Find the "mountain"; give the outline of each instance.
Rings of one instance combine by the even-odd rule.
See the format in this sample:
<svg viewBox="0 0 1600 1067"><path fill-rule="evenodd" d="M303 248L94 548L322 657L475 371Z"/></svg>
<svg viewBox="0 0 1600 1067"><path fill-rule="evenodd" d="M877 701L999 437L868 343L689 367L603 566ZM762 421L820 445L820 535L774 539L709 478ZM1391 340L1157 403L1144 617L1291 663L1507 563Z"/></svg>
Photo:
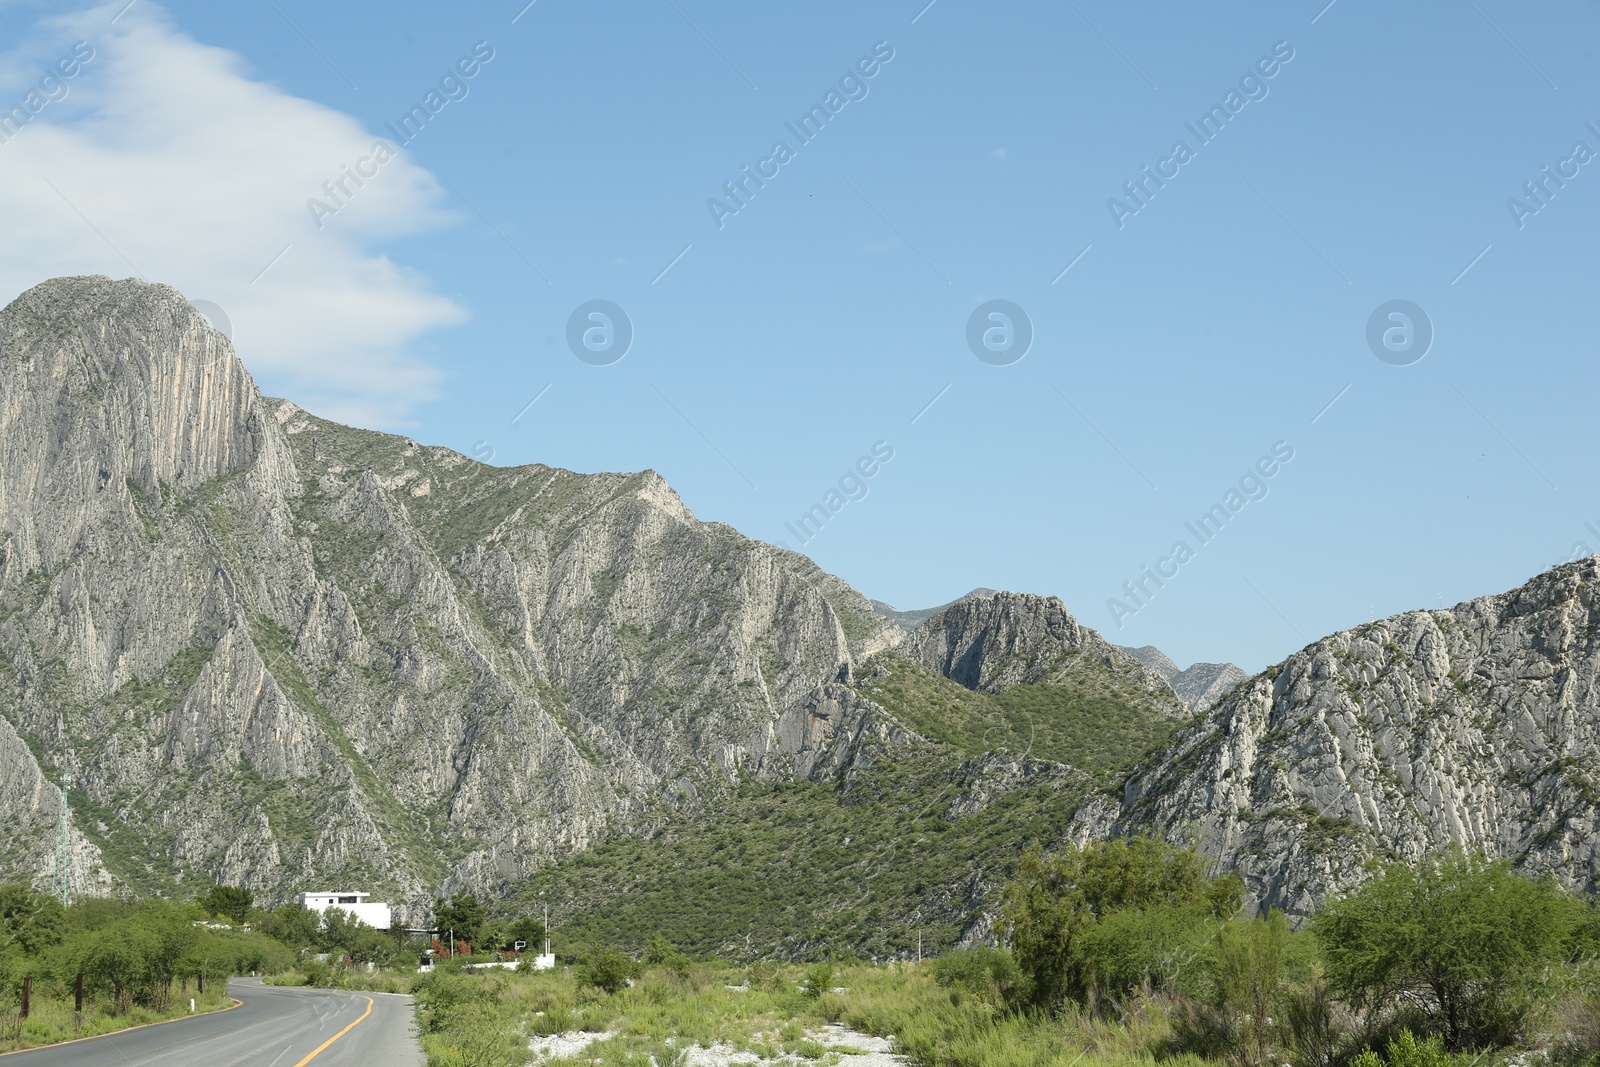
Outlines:
<svg viewBox="0 0 1600 1067"><path fill-rule="evenodd" d="M936 607L901 611L882 601L873 600L869 602L874 610L881 616L908 630L912 629L927 619L956 604L966 600L987 598L996 594L996 590L978 586L958 599Z"/></svg>
<svg viewBox="0 0 1600 1067"><path fill-rule="evenodd" d="M172 288L91 277L58 279L29 290L0 313L0 819L14 871L48 879L59 777L70 772L80 882L168 893L195 879L244 884L277 901L311 885L352 885L414 903L441 886L487 887L726 792L742 779L790 780L821 764L817 710L821 687L903 636L852 589L803 558L695 518L656 473L582 475L542 466L495 468L405 438L342 427L260 394L228 343ZM852 737L879 729L857 719Z"/></svg>
<svg viewBox="0 0 1600 1067"><path fill-rule="evenodd" d="M1120 798L1097 797L1076 815L1072 834L1082 841L1111 834L1156 833L1174 840L1193 840L1220 865L1240 871L1255 902L1301 915L1365 876L1362 864L1370 857L1416 858L1433 849L1461 846L1512 859L1531 873L1549 872L1576 889L1594 893L1600 883L1600 556L1555 567L1515 590L1435 611L1413 611L1325 637L1238 687L1174 740L1165 754L1128 778Z"/></svg>
<svg viewBox="0 0 1600 1067"><path fill-rule="evenodd" d="M70 871L81 889L181 896L215 880L250 887L269 903L333 884L375 892L418 921L433 894L465 887L512 909L550 901L569 936L636 945L662 931L694 951L795 957L845 945L887 956L992 937L997 893L1022 849L1144 833L1197 844L1219 869L1239 870L1255 903L1301 914L1365 876L1366 861L1457 844L1485 850L1592 892L1600 879L1600 556L1560 566L1507 593L1384 620L1324 638L1250 679L1224 663L1178 669L1155 649L1120 649L1049 597L978 589L910 627L805 558L696 518L655 472L580 474L540 465L496 469L408 438L344 427L260 394L227 342L170 287L95 277L54 279L0 312L0 875L50 882L67 779Z"/></svg>
<svg viewBox="0 0 1600 1067"><path fill-rule="evenodd" d="M1179 669L1175 662L1154 646L1148 645L1137 648L1120 646L1123 650L1160 675L1170 685L1188 708L1196 712L1206 711L1238 683L1247 679L1249 675L1232 663L1210 663L1198 662L1183 670Z"/></svg>
<svg viewBox="0 0 1600 1067"><path fill-rule="evenodd" d="M541 870L515 891L519 909L556 901L565 937L580 942L640 945L661 931L692 952L806 958L844 944L872 957L905 957L918 949L977 943L992 936L999 891L1019 854L1031 845L1059 848L1076 812L1095 794L1118 787L1133 766L1157 753L1188 717L1166 682L1072 617L1060 600L1026 594L997 593L955 602L917 627L900 647L882 650L855 665L845 682L828 687L828 709L818 709L816 722L860 717L889 727L852 747L850 761L833 774L786 785L747 784L724 805L669 821L647 835L616 836L593 850Z"/></svg>

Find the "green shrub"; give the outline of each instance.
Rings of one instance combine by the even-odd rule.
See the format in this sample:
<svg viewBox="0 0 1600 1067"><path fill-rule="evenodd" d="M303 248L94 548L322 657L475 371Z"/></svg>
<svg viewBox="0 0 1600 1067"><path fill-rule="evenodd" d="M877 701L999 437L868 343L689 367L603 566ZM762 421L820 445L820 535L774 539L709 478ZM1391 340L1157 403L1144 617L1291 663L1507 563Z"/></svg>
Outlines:
<svg viewBox="0 0 1600 1067"><path fill-rule="evenodd" d="M1410 1029L1403 1029L1387 1045L1386 1054L1382 1057L1370 1049L1366 1049L1352 1059L1350 1067L1450 1067L1450 1058L1439 1036L1433 1036L1419 1043Z"/></svg>
<svg viewBox="0 0 1600 1067"><path fill-rule="evenodd" d="M628 986L637 973L637 966L634 960L618 950L609 948L588 955L576 970L580 986L595 987L609 994L616 994Z"/></svg>
<svg viewBox="0 0 1600 1067"><path fill-rule="evenodd" d="M1576 911L1571 895L1549 879L1536 880L1514 873L1509 864L1459 852L1426 858L1415 867L1396 863L1348 896L1329 905L1313 919L1312 928L1322 948L1330 980L1338 992L1358 1008L1374 1007L1407 996L1414 1003L1427 1003L1428 1029L1441 1031L1451 1048L1509 1045L1519 1038L1549 995L1546 975L1570 956Z"/></svg>
<svg viewBox="0 0 1600 1067"><path fill-rule="evenodd" d="M1084 1004L1098 992L1122 993L1135 984L1166 985L1172 976L1173 957L1185 943L1239 910L1244 887L1236 875L1207 878L1204 861L1197 853L1146 837L1101 842L1046 858L1036 847L1023 854L1015 877L1004 889L1002 911L1005 935L1018 965L1026 976L1034 1005L1055 1012L1067 998Z"/></svg>
<svg viewBox="0 0 1600 1067"><path fill-rule="evenodd" d="M931 968L937 985L950 990L953 1004L963 997L973 998L995 1007L1027 1001L1026 981L1019 966L1007 950L978 947L949 953L935 960Z"/></svg>
<svg viewBox="0 0 1600 1067"><path fill-rule="evenodd" d="M1282 1019L1288 990L1287 957L1289 930L1283 913L1274 912L1266 919L1235 920L1220 927L1196 964L1196 994L1179 1002L1173 1017L1173 1043L1177 1048L1242 1066L1272 1062L1279 1042L1277 1018Z"/></svg>
<svg viewBox="0 0 1600 1067"><path fill-rule="evenodd" d="M831 990L836 977L836 971L832 962L819 962L808 969L801 983L801 991L808 999L815 1000Z"/></svg>

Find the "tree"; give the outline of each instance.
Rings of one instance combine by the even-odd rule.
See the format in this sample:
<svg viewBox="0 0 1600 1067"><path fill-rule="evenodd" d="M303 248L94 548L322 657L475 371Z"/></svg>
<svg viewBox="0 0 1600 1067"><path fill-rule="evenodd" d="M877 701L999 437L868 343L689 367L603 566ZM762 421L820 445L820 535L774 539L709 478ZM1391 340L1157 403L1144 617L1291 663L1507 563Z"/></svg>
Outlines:
<svg viewBox="0 0 1600 1067"><path fill-rule="evenodd" d="M525 941L530 951L541 951L545 935L545 927L540 919L532 917L522 917L507 923L505 935L506 947L518 940Z"/></svg>
<svg viewBox="0 0 1600 1067"><path fill-rule="evenodd" d="M1143 837L1097 843L1047 858L1036 848L1025 853L1003 895L1002 912L1005 935L1037 1006L1054 1011L1066 997L1085 1002L1093 992L1118 994L1147 977L1161 984L1184 944L1205 936L1218 922L1237 912L1244 888L1235 874L1208 879L1203 858L1191 851Z"/></svg>
<svg viewBox="0 0 1600 1067"><path fill-rule="evenodd" d="M0 951L14 944L28 955L36 955L44 949L60 942L66 933L67 919L66 911L55 897L35 892L23 885L0 885Z"/></svg>
<svg viewBox="0 0 1600 1067"><path fill-rule="evenodd" d="M237 924L244 924L253 904L253 894L248 888L223 886L219 884L211 887L197 902L205 909L208 915L221 916Z"/></svg>
<svg viewBox="0 0 1600 1067"><path fill-rule="evenodd" d="M261 915L257 928L267 936L295 949L305 949L317 944L322 918L320 914L297 904L290 904L275 908Z"/></svg>
<svg viewBox="0 0 1600 1067"><path fill-rule="evenodd" d="M322 913L322 923L317 936L317 946L325 951L339 951L348 955L360 939L368 932L374 932L357 918L354 913L333 906Z"/></svg>
<svg viewBox="0 0 1600 1067"><path fill-rule="evenodd" d="M456 939L475 944L482 940L481 936L485 922L485 908L474 895L467 893L457 893L451 898L435 898L434 903L435 926L447 935L453 930Z"/></svg>
<svg viewBox="0 0 1600 1067"><path fill-rule="evenodd" d="M1452 1049L1511 1043L1539 999L1541 970L1566 958L1572 949L1571 929L1580 912L1571 897L1551 879L1532 879L1515 873L1506 862L1491 862L1481 856L1452 852L1428 857L1415 865L1397 864L1315 916L1311 927L1322 949L1331 982L1344 997L1361 1008L1407 994L1431 1016Z"/></svg>

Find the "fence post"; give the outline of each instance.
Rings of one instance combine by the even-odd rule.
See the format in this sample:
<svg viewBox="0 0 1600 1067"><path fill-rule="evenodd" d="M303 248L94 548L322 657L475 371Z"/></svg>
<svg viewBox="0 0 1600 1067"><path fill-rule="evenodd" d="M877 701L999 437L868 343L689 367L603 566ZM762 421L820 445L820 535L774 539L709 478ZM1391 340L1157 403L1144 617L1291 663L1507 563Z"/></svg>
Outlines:
<svg viewBox="0 0 1600 1067"><path fill-rule="evenodd" d="M27 975L23 979L19 1020L26 1020L30 1013L32 985L32 977Z"/></svg>
<svg viewBox="0 0 1600 1067"><path fill-rule="evenodd" d="M199 994L203 994L205 990L205 985L204 972L202 971L197 977L197 986Z"/></svg>
<svg viewBox="0 0 1600 1067"><path fill-rule="evenodd" d="M84 975L82 971L76 973L75 984L75 1014L81 1015L83 1008L84 986Z"/></svg>

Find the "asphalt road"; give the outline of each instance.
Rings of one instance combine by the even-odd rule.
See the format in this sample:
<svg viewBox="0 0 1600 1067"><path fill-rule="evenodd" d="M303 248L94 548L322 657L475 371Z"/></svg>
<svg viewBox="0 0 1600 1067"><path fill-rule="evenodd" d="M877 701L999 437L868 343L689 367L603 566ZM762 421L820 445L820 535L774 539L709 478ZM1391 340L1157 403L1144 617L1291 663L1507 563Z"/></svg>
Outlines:
<svg viewBox="0 0 1600 1067"><path fill-rule="evenodd" d="M4 1067L308 1067L420 1067L425 1062L416 1038L412 1002L409 997L265 985L255 978L231 981L229 992L243 1002L240 1007L107 1036L0 1057Z"/></svg>

